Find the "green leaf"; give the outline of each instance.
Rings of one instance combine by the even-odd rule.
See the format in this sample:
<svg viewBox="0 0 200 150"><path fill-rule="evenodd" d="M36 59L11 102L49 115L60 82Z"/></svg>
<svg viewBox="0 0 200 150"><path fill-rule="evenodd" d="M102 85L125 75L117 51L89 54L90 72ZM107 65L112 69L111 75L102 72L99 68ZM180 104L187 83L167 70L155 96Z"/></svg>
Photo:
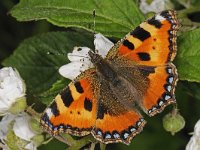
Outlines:
<svg viewBox="0 0 200 150"><path fill-rule="evenodd" d="M3 66L11 66L17 68L20 74L25 81L28 91L32 96L37 97L46 91L51 88L51 87L57 80L61 79L61 75L59 75L58 71L59 67L67 63L67 55L48 55L48 52L55 53L55 54L60 53L66 53L72 51L74 46L87 46L93 49L93 35L83 32L75 32L71 31L69 32L52 32L44 34L27 39L23 41L10 57L3 61Z"/></svg>
<svg viewBox="0 0 200 150"><path fill-rule="evenodd" d="M183 83L185 84L183 84L185 89L184 89L188 95L189 95L193 98L192 99L200 100L200 91L199 93L200 87L200 83L192 82L188 82L184 81Z"/></svg>
<svg viewBox="0 0 200 150"><path fill-rule="evenodd" d="M183 80L191 81L200 82L200 74L199 76L200 70L200 48L199 44L200 38L200 29L198 29L182 34L178 39L178 54L176 58L175 63L177 67L180 79Z"/></svg>
<svg viewBox="0 0 200 150"><path fill-rule="evenodd" d="M198 0L191 0L190 3L195 6L200 5L200 1Z"/></svg>
<svg viewBox="0 0 200 150"><path fill-rule="evenodd" d="M69 79L68 81L65 77L64 79L56 81L49 90L48 90L43 93L42 93L39 95L42 100L43 103L48 104L49 104L56 95L61 92L61 90L69 84Z"/></svg>
<svg viewBox="0 0 200 150"><path fill-rule="evenodd" d="M94 27L93 28L94 23L93 10L95 9L96 13L95 18L95 28L96 32L99 32L105 35L110 36L121 38L131 30L141 23L144 19L143 15L140 11L136 4L133 0L114 0L116 1L110 0L89 0L85 1L81 0L48 0L21 0L19 4L18 4L11 10L11 14L20 21L25 21L46 19L53 24L58 26L65 27L71 27L69 26L84 28L88 30L93 31Z"/></svg>

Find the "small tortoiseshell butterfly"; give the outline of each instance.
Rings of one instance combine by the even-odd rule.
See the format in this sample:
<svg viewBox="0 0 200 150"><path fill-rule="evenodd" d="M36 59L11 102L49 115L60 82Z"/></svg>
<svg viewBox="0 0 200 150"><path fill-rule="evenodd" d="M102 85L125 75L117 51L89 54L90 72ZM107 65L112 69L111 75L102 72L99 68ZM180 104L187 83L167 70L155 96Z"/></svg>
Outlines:
<svg viewBox="0 0 200 150"><path fill-rule="evenodd" d="M129 33L121 40L114 45L109 51L105 58L103 58L98 54L90 50L88 54L94 67L82 72L74 81L70 83L68 87L55 97L55 99L45 111L41 118L41 124L51 134L56 135L63 132L78 136L83 136L91 133L96 139L104 143L113 143L122 142L126 144L130 143L133 137L142 131L145 121L139 111L142 110L151 117L161 112L168 104L176 103L174 92L177 80L177 73L176 68L172 63L175 56L177 48L176 43L176 33L180 26L174 11L170 10L171 11L164 11L142 23L134 30Z"/></svg>

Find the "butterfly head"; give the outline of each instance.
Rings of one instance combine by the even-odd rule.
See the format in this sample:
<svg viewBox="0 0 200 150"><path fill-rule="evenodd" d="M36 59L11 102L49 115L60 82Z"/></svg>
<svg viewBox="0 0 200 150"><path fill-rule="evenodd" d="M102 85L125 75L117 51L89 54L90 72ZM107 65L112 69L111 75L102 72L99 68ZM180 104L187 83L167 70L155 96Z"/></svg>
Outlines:
<svg viewBox="0 0 200 150"><path fill-rule="evenodd" d="M93 52L94 51L89 51L88 53L91 59L91 61L94 65L99 63L102 62L103 58L98 54Z"/></svg>

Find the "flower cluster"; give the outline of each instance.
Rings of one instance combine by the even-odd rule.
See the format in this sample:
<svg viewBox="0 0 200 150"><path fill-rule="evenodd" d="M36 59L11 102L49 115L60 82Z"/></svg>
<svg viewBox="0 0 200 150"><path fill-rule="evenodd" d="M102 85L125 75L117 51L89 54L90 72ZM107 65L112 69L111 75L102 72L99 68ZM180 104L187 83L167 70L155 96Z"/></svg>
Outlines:
<svg viewBox="0 0 200 150"><path fill-rule="evenodd" d="M5 67L1 69L0 70L0 114L2 118L0 122L0 137L1 147L4 149L13 149L11 148L24 149L35 150L37 145L37 144L34 143L32 139L32 138L37 135L30 129L29 124L30 116L23 112L27 106L26 101L25 95L26 89L24 82L20 76L17 70L12 68L13 67Z"/></svg>
<svg viewBox="0 0 200 150"><path fill-rule="evenodd" d="M145 14L150 13L148 12L153 12L158 13L164 10L168 9L172 9L172 5L170 1L171 0L141 0L140 3L140 10Z"/></svg>

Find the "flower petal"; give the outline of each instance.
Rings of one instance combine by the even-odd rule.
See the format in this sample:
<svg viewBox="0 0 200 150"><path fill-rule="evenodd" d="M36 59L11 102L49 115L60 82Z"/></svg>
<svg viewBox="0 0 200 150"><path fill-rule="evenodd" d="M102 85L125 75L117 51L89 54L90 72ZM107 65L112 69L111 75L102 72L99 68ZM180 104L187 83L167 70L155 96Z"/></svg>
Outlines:
<svg viewBox="0 0 200 150"><path fill-rule="evenodd" d="M24 83L16 69L14 69L11 67L5 67L1 69L0 70L0 115L2 115L6 114L9 109L13 103L17 101L18 98L25 96L25 88L26 90Z"/></svg>
<svg viewBox="0 0 200 150"><path fill-rule="evenodd" d="M18 137L27 141L30 141L31 139L35 134L30 128L29 125L28 120L29 122L30 116L26 115L28 114L22 113L20 114L15 118L15 122L13 128L13 130L16 136L18 136Z"/></svg>
<svg viewBox="0 0 200 150"><path fill-rule="evenodd" d="M15 118L15 116L11 114L8 114L4 116L0 122L0 140L3 141L4 141L4 140L6 137L8 130L9 125L11 121Z"/></svg>
<svg viewBox="0 0 200 150"><path fill-rule="evenodd" d="M70 63L60 67L59 69L59 73L64 77L72 80L76 78L80 73L92 67L93 67L93 65L90 60L90 57L88 56L88 52L92 50L87 47L74 47L72 53L68 53L68 59L72 62ZM94 43L96 48L96 52L97 52L103 57L105 57L110 49L114 44L109 40L106 38L101 34L96 34L95 37Z"/></svg>
<svg viewBox="0 0 200 150"><path fill-rule="evenodd" d="M64 65L59 68L59 72L62 76L71 80L75 79L80 73L86 70L91 67L92 64L88 64L81 62L71 62L71 63Z"/></svg>
<svg viewBox="0 0 200 150"><path fill-rule="evenodd" d="M71 52L73 53L68 53L68 59L71 61L82 61L84 58L84 62L85 61L89 60L88 52L91 50L87 47L74 47L73 51Z"/></svg>
<svg viewBox="0 0 200 150"><path fill-rule="evenodd" d="M196 137L193 136L193 138L192 136L189 142L186 147L186 150L199 150L200 149L200 145L199 142L200 144L200 139Z"/></svg>
<svg viewBox="0 0 200 150"><path fill-rule="evenodd" d="M25 149L28 150L37 150L37 148L33 142L31 142L25 146Z"/></svg>
<svg viewBox="0 0 200 150"><path fill-rule="evenodd" d="M170 1L168 0L153 0L150 4L146 1L148 0L141 0L140 3L140 10L145 14L151 12L153 12L158 13L166 9L170 9L167 7L170 7Z"/></svg>
<svg viewBox="0 0 200 150"><path fill-rule="evenodd" d="M194 134L199 137L200 137L200 121L199 119L195 125L194 130Z"/></svg>
<svg viewBox="0 0 200 150"><path fill-rule="evenodd" d="M196 124L194 128L194 133L192 137L191 137L189 142L188 143L186 147L186 150L199 150L200 148L200 119Z"/></svg>
<svg viewBox="0 0 200 150"><path fill-rule="evenodd" d="M95 51L103 57L105 57L110 49L115 45L108 39L101 34L99 33L100 34L95 34L95 38L94 43L95 47Z"/></svg>

